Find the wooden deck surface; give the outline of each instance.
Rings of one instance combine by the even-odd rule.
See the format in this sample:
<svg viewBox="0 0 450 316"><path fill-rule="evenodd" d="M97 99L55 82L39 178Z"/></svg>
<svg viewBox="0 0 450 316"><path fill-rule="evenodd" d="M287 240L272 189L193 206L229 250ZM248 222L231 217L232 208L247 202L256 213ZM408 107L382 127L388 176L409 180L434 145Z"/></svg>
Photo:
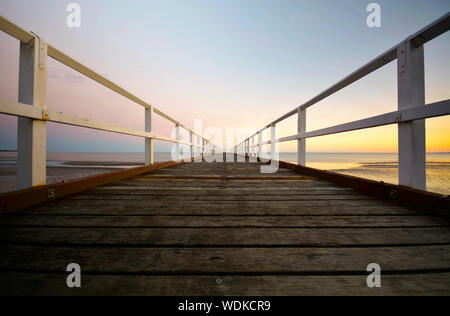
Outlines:
<svg viewBox="0 0 450 316"><path fill-rule="evenodd" d="M0 294L95 295L99 294L130 295L307 295L315 294L340 295L450 294L450 220L433 216L425 209L413 209L313 178L302 176L288 169L281 169L274 175L261 175L258 163L188 163L87 191L71 197L0 217ZM69 289L66 285L66 266L77 262L82 268L82 289ZM382 288L369 289L366 284L369 263L378 263L382 269Z"/></svg>

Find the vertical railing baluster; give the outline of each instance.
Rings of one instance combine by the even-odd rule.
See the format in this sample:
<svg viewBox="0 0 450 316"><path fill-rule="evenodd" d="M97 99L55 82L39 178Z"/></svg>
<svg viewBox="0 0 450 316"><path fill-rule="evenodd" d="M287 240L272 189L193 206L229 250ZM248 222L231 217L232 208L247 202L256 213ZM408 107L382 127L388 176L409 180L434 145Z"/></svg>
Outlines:
<svg viewBox="0 0 450 316"><path fill-rule="evenodd" d="M202 162L206 161L205 160L205 146L204 148L205 144L205 140L206 139L202 138Z"/></svg>
<svg viewBox="0 0 450 316"><path fill-rule="evenodd" d="M244 144L244 152L246 158L248 155L248 139L247 139Z"/></svg>
<svg viewBox="0 0 450 316"><path fill-rule="evenodd" d="M271 158L272 164L276 159L276 150L277 146L276 139L276 126L277 125L273 124L271 126Z"/></svg>
<svg viewBox="0 0 450 316"><path fill-rule="evenodd" d="M262 139L263 134L262 136L263 131L260 131L258 134L258 144L259 142L258 151L258 158L260 159L262 158L262 154L263 148L262 141L263 137Z"/></svg>
<svg viewBox="0 0 450 316"><path fill-rule="evenodd" d="M190 132L190 150L191 162L195 161L194 160L194 137L193 132Z"/></svg>
<svg viewBox="0 0 450 316"><path fill-rule="evenodd" d="M197 136L197 146L198 144L197 151L197 157L200 157L201 155L201 147L199 147L201 144L201 138L198 134Z"/></svg>
<svg viewBox="0 0 450 316"><path fill-rule="evenodd" d="M298 135L299 139L298 140L297 161L298 165L305 166L306 164L306 139L304 138L300 138L306 131L306 109L301 109L301 107L298 111Z"/></svg>
<svg viewBox="0 0 450 316"><path fill-rule="evenodd" d="M399 184L419 189L426 190L426 159L425 120L418 120L410 122L398 124L399 171ZM401 110L425 105L424 63L424 46L415 47L411 41L407 41L398 47L397 53L398 59L398 109Z"/></svg>
<svg viewBox="0 0 450 316"><path fill-rule="evenodd" d="M152 138L146 138L145 141L145 163L148 167L148 165L153 165L154 163L154 139ZM154 111L153 107L150 107L145 109L145 131L149 133L153 133L153 111Z"/></svg>
<svg viewBox="0 0 450 316"><path fill-rule="evenodd" d="M250 152L250 139L248 139L250 138L246 139L245 146L245 160L246 158L245 162L249 162L250 154L249 156Z"/></svg>
<svg viewBox="0 0 450 316"><path fill-rule="evenodd" d="M26 118L18 118L18 189L25 189L46 184L46 122L43 120L34 120ZM19 102L42 109L44 115L47 101L47 44L37 37L27 44L23 43L20 44L19 87Z"/></svg>
<svg viewBox="0 0 450 316"><path fill-rule="evenodd" d="M255 140L254 136L252 136L251 147L251 157L254 157L255 151Z"/></svg>
<svg viewBox="0 0 450 316"><path fill-rule="evenodd" d="M177 160L182 160L181 153L181 147L180 143L177 142L176 145L176 156ZM177 123L175 129L175 136L177 141L179 141L181 140L180 129L180 124Z"/></svg>

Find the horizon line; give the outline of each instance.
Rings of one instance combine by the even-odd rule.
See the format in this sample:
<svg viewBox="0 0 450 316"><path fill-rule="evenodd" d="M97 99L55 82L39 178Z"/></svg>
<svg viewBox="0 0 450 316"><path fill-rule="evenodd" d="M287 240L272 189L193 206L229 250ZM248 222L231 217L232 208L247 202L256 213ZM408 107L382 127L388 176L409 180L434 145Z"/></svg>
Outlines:
<svg viewBox="0 0 450 316"><path fill-rule="evenodd" d="M321 151L312 151L310 152L305 152L308 154L398 154L398 152L369 152L371 151L359 152L345 151L341 152ZM103 151L47 151L47 153L100 153L104 154L129 153L146 153L142 151ZM450 154L450 151L427 151L426 154ZM278 153L291 154L298 154L294 151L281 151ZM17 152L17 150L6 150L0 149L0 152ZM155 151L155 153L166 153L170 154L170 151ZM230 151L225 153L231 153Z"/></svg>

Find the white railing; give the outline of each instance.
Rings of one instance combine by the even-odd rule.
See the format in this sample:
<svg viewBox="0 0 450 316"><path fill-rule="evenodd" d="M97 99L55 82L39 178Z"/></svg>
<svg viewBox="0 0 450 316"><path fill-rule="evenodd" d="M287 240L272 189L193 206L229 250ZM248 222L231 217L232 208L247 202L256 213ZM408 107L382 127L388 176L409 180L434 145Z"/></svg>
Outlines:
<svg viewBox="0 0 450 316"><path fill-rule="evenodd" d="M424 44L446 32L450 29L450 14L448 13L442 17L379 56L328 89L304 104L275 120L237 145L234 149L235 153L241 153L262 158L262 149L264 145L271 145L271 160L276 159L276 150L272 144L298 140L298 164L304 166L306 162L306 138L322 136L398 123L399 165L399 184L422 190L426 190L426 155L425 132L425 118L450 115L450 100L425 105L424 64ZM398 63L398 111L309 132L306 132L306 110L310 107L396 59ZM298 115L298 133L289 137L276 138L275 128L276 124L294 115ZM271 137L269 141L262 142L262 134L267 128L271 128ZM258 145L253 143L258 135Z"/></svg>
<svg viewBox="0 0 450 316"><path fill-rule="evenodd" d="M0 30L12 36L20 41L19 92L19 102L0 100L0 113L19 117L18 126L18 188L23 189L46 184L46 121L52 122L145 138L145 164L150 165L154 163L154 140L160 140L177 144L177 153L181 152L181 145L188 145L192 160L194 156L194 147L201 148L201 155L212 154L218 148L202 136L195 133L178 121L137 97L85 66L74 60L45 42L37 36L24 30L6 19L0 16ZM47 109L47 57L51 57L65 65L145 108L145 131L138 131L115 125L69 115ZM176 125L176 139L156 135L153 130L153 123L154 113ZM185 129L190 135L189 142L182 141L180 135L181 129ZM193 142L196 135L197 142Z"/></svg>

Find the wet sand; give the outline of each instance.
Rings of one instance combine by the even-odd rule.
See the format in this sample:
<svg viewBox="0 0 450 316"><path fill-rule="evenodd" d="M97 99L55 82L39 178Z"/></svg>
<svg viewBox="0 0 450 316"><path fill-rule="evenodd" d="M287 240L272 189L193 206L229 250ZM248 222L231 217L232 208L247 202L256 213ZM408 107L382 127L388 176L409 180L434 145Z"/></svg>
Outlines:
<svg viewBox="0 0 450 316"><path fill-rule="evenodd" d="M107 162L103 161L66 161L68 162L64 162L61 164L68 166L75 166L73 167L82 166L90 166L88 167L97 166L108 167L112 167L119 166L117 167L138 166L143 166L144 164L145 163L127 162L117 162L111 161Z"/></svg>
<svg viewBox="0 0 450 316"><path fill-rule="evenodd" d="M69 167L47 166L47 183L50 184L61 183L61 182L90 176L114 172L122 169L120 168L110 168L106 167L102 168L76 167ZM6 164L4 165L0 165L0 193L15 191L17 188L17 166L14 164ZM113 164L108 164L111 166Z"/></svg>

